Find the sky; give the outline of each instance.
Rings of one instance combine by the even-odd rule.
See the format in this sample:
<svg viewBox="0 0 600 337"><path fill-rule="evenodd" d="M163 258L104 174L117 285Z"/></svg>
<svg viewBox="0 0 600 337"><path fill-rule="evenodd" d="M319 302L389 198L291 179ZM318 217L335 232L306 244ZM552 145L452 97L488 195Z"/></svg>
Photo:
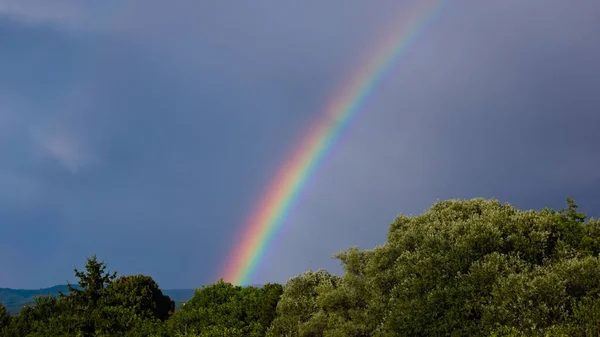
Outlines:
<svg viewBox="0 0 600 337"><path fill-rule="evenodd" d="M73 267L81 268L93 253L121 275L144 274L152 276L163 289L196 288L213 282L252 209L278 167L334 95L377 48L388 27L421 0L329 0L290 2L263 0L237 2L132 0L127 1L35 0L0 0L0 287L35 289L74 281ZM281 282L310 269L324 268L339 274L342 269L332 255L353 245L367 250L385 242L388 226L398 214L422 214L438 199L486 197L508 202L521 209L563 208L571 195L587 215L600 217L600 38L600 3L595 0L579 0L576 5L560 0L449 1L439 17L426 28L377 89L306 186L261 263L253 283Z"/></svg>

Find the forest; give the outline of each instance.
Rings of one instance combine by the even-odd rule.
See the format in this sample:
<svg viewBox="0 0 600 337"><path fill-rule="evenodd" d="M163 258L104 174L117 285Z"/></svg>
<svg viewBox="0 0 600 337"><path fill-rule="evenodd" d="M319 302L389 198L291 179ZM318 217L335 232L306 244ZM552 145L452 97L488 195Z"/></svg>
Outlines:
<svg viewBox="0 0 600 337"><path fill-rule="evenodd" d="M399 215L389 226L387 238L383 244L368 250L351 247L335 255L343 267L343 275L334 275L325 270L307 271L290 279L285 285L273 283L258 287L240 287L221 281L195 290L193 297L177 311L172 299L165 295L149 275L118 276L95 256L88 258L83 270L74 269L78 284L57 296L37 296L34 304L23 307L14 317L0 304L0 337L85 336L179 336L201 337L232 336L345 337L446 336L600 336L600 221L579 212L576 202L568 197L565 209L520 210L494 199L439 200L421 215Z"/></svg>

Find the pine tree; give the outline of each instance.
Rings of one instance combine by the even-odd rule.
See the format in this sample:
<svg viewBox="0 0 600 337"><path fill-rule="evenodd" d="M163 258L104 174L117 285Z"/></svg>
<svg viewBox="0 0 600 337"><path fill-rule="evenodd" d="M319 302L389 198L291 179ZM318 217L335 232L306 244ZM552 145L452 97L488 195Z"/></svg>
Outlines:
<svg viewBox="0 0 600 337"><path fill-rule="evenodd" d="M107 287L111 284L116 277L116 272L111 273L106 271L106 263L98 260L95 254L92 257L87 259L84 272L74 268L75 276L79 279L78 283L79 287L75 287L68 283L69 291L69 295L60 294L62 300L66 303L72 319L84 336L94 336L96 331L96 322L100 320L102 301L107 291Z"/></svg>

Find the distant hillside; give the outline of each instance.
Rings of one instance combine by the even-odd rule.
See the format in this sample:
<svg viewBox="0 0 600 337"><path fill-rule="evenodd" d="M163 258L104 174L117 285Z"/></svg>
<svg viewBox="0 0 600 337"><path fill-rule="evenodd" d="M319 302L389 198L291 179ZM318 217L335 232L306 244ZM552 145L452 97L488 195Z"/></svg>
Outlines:
<svg viewBox="0 0 600 337"><path fill-rule="evenodd" d="M23 305L33 304L35 296L46 295L58 296L59 292L68 293L68 285L58 285L48 288L35 290L25 289L20 289L0 288L0 300L11 314L16 315ZM164 294L170 297L174 302L175 300L176 307L180 307L182 301L188 301L194 294L194 289L176 289L172 290L162 290Z"/></svg>

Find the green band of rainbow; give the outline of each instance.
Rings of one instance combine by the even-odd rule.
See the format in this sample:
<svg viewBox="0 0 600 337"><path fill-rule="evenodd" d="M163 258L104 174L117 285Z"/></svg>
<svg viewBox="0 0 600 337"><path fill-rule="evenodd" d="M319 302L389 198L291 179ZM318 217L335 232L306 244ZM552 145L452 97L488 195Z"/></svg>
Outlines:
<svg viewBox="0 0 600 337"><path fill-rule="evenodd" d="M249 284L274 236L282 226L289 211L315 170L349 124L355 117L376 88L427 25L441 10L446 0L415 0L418 5L410 12L402 16L398 23L382 41L372 57L351 78L347 85L326 106L319 121L312 128L282 165L249 219L244 225L238 242L231 252L229 258L220 273L224 281L239 285Z"/></svg>

